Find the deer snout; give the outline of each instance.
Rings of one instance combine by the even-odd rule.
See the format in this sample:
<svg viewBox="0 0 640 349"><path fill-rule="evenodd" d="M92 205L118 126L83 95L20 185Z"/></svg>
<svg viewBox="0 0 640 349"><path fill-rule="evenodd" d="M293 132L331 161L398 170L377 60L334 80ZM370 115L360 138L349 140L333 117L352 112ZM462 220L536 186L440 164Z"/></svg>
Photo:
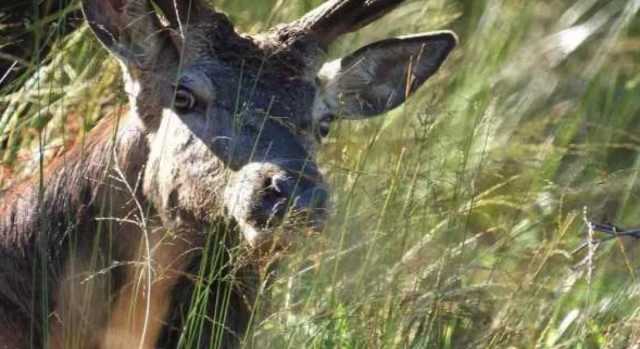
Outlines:
<svg viewBox="0 0 640 349"><path fill-rule="evenodd" d="M259 197L254 210L255 218L260 225L278 225L287 213L297 213L307 211L317 211L325 208L328 197L327 191L313 182L303 178L297 178L290 174L277 174L273 176L267 175L258 194Z"/></svg>
<svg viewBox="0 0 640 349"><path fill-rule="evenodd" d="M312 163L300 161L284 161L279 163L252 163L244 167L235 175L227 189L225 196L227 207L232 216L238 223L247 241L253 246L259 245L277 238L280 243L288 244L300 233L311 230L316 231L321 229L326 219L329 198L329 194L318 170Z"/></svg>

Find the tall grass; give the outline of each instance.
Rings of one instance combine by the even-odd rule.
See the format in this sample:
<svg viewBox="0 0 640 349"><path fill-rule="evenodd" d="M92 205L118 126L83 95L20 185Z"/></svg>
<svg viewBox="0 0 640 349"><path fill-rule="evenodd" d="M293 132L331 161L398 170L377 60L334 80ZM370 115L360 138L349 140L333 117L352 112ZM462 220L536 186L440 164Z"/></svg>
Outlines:
<svg viewBox="0 0 640 349"><path fill-rule="evenodd" d="M280 267L278 279L262 291L265 296L245 345L258 348L466 348L470 347L625 348L640 344L640 285L638 281L638 241L622 238L574 252L586 239L585 218L628 226L640 225L639 180L640 156L640 21L638 0L523 1L491 0L464 1L414 0L370 27L342 39L329 54L336 58L363 44L393 35L452 27L461 36L461 45L441 71L403 107L371 122L341 122L335 126L319 157L334 191L334 213L324 234L292 253ZM0 151L6 184L39 166L29 161L49 158L85 134L102 115L124 104L116 63L103 52L84 27L55 41L50 53L0 93ZM255 32L277 22L292 19L318 4L319 0L227 0L218 2L245 31Z"/></svg>

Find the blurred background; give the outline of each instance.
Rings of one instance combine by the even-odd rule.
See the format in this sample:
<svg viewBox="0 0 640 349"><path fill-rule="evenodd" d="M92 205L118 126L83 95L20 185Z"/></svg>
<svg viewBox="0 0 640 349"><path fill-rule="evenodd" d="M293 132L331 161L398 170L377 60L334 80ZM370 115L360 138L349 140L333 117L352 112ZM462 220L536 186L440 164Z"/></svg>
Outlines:
<svg viewBox="0 0 640 349"><path fill-rule="evenodd" d="M622 237L578 250L588 235L585 220L614 223L623 227L640 227L640 0L411 0L376 24L341 39L331 50L330 57L338 57L372 41L396 35L444 29L456 30L461 43L440 71L404 106L372 121L336 122L319 158L335 191L333 219L323 235L286 258L277 280L266 289L262 313L245 341L248 348L636 348L640 346L640 241ZM0 4L0 188L5 188L83 139L101 117L125 105L118 64L103 51L82 22L76 0L21 0ZM229 14L242 30L251 33L293 19L322 2L318 0L218 0L214 3Z"/></svg>

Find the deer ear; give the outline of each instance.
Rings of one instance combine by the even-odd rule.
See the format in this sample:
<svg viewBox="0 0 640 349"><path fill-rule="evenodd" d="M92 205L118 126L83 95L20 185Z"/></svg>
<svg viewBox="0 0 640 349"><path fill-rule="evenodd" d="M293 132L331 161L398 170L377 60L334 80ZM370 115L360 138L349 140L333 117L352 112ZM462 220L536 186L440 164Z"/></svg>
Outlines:
<svg viewBox="0 0 640 349"><path fill-rule="evenodd" d="M166 32L160 23L156 14L149 0L82 0L82 9L85 17L90 27L100 42L111 52L127 65L141 67L149 64L155 61L171 43Z"/></svg>
<svg viewBox="0 0 640 349"><path fill-rule="evenodd" d="M340 115L348 119L356 119L370 117L393 109L401 104L437 70L457 43L457 39L454 33L446 31L383 40L364 47L344 58L327 63L320 70L319 79L322 84L322 97L331 113Z"/></svg>

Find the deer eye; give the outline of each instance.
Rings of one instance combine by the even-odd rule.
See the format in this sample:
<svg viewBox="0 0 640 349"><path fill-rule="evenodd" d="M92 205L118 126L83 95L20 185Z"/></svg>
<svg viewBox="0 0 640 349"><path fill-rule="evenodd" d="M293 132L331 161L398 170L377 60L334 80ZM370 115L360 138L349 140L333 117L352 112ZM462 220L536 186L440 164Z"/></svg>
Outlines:
<svg viewBox="0 0 640 349"><path fill-rule="evenodd" d="M196 106L196 97L192 91L184 87L179 86L176 90L174 100L174 106L175 110L181 113L191 112Z"/></svg>
<svg viewBox="0 0 640 349"><path fill-rule="evenodd" d="M322 138L325 138L329 135L331 122L335 119L335 116L331 114L326 114L328 115L324 115L318 120L316 128L318 136Z"/></svg>
<svg viewBox="0 0 640 349"><path fill-rule="evenodd" d="M329 135L330 129L331 128L327 125L319 125L318 129L318 133L321 138L325 138Z"/></svg>

